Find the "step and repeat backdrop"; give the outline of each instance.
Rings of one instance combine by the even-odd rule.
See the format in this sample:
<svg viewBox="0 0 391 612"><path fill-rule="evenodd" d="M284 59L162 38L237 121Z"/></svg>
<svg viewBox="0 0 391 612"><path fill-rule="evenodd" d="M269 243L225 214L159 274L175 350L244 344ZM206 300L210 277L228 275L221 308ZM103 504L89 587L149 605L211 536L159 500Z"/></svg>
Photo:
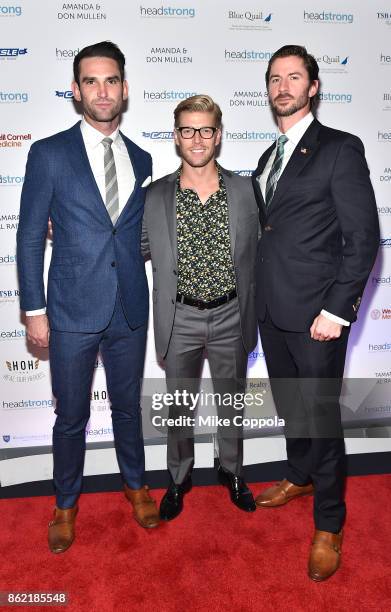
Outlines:
<svg viewBox="0 0 391 612"><path fill-rule="evenodd" d="M34 141L69 127L80 119L71 95L72 59L83 46L107 39L118 44L126 56L126 74L130 88L129 100L122 118L121 130L153 156L154 180L174 170L179 164L172 137L173 111L180 100L196 93L209 93L223 109L223 139L218 161L227 168L249 177L263 151L275 140L277 129L269 109L264 77L268 60L278 47L290 43L305 45L319 62L321 83L317 114L322 123L357 134L363 140L376 194L381 230L379 257L369 280L357 323L352 328L346 371L348 379L368 379L385 383L391 379L391 6L386 2L321 2L317 0L259 2L239 0L103 0L99 2L67 2L56 0L0 0L0 405L0 454L9 469L7 478L0 469L1 484L13 482L10 458L28 456L20 480L35 479L32 458L50 444L54 413L47 352L33 350L27 344L19 307L15 246L20 196L28 151ZM91 397L91 418L87 431L87 443L110 443L113 437L103 364L98 357ZM151 320L144 374L148 382L165 378L155 356ZM260 343L249 357L249 376L254 379L268 376ZM391 416L390 400L374 400L361 407L370 419ZM262 442L252 446L251 462L265 461ZM164 465L164 443L159 460L147 462L149 468ZM156 431L146 428L146 446L157 436ZM367 440L362 439L354 452L367 452ZM201 450L198 464L213 462L213 452L203 463ZM46 269L50 259L51 245L48 239ZM282 449L273 458L283 457Z"/></svg>

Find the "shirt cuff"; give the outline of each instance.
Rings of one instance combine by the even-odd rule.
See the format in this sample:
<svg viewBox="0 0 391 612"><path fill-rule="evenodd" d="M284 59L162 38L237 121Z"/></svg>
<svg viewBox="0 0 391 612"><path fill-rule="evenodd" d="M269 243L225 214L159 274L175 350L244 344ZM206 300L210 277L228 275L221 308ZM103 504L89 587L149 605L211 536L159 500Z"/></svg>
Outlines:
<svg viewBox="0 0 391 612"><path fill-rule="evenodd" d="M39 309L30 311L26 311L26 316L35 316L39 315L46 314L46 308L41 308L43 309Z"/></svg>
<svg viewBox="0 0 391 612"><path fill-rule="evenodd" d="M346 327L350 326L350 322L343 319L323 309L322 309L320 314L332 321Z"/></svg>

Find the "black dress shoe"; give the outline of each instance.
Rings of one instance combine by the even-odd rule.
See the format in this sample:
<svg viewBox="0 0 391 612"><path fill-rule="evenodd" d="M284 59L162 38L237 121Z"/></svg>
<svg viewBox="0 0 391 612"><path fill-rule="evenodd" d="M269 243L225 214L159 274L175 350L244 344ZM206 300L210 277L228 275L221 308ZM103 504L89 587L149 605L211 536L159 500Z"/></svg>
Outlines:
<svg viewBox="0 0 391 612"><path fill-rule="evenodd" d="M240 509L247 512L252 512L256 510L256 505L252 494L242 478L230 472L225 471L221 466L218 469L218 477L220 483L229 489L232 502Z"/></svg>
<svg viewBox="0 0 391 612"><path fill-rule="evenodd" d="M192 482L190 477L183 483L178 485L173 482L172 481L161 501L160 506L160 516L161 520L168 521L177 517L183 509L183 500L184 494L188 492L192 487Z"/></svg>

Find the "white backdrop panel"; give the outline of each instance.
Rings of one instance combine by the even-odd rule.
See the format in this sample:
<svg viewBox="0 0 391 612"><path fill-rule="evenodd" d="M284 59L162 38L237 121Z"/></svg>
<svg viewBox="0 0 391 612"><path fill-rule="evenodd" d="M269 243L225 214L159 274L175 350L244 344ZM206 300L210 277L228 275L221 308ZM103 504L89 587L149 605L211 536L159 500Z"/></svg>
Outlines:
<svg viewBox="0 0 391 612"><path fill-rule="evenodd" d="M19 309L15 246L20 194L28 149L33 141L67 128L80 119L70 93L73 56L84 46L107 38L117 43L126 55L130 95L120 129L153 155L155 179L175 169L179 163L172 139L173 110L180 100L194 93L209 93L223 109L223 141L219 156L222 166L250 175L264 149L275 139L276 127L268 107L264 77L268 58L277 48L286 43L304 44L318 59L322 76L317 117L325 124L357 134L363 139L377 198L382 238L378 260L369 280L358 323L353 326L345 375L354 378L390 378L391 258L391 12L386 2L310 2L275 0L270 4L238 0L151 1L105 0L101 2L61 2L57 0L0 1L0 341L0 449L50 445L54 403L51 392L47 352L34 352L27 346ZM112 441L109 404L106 395L104 370L98 359L92 395L92 412L86 441ZM146 378L163 378L163 373L156 361L151 316L145 368ZM249 373L252 378L267 376L261 345L250 356ZM264 461L262 445L251 442L251 461ZM365 438L354 445L354 452L365 452ZM378 408L389 414L391 405L387 404ZM50 259L51 246L48 241L46 268ZM283 459L283 450L275 455ZM164 468L164 456L159 465Z"/></svg>

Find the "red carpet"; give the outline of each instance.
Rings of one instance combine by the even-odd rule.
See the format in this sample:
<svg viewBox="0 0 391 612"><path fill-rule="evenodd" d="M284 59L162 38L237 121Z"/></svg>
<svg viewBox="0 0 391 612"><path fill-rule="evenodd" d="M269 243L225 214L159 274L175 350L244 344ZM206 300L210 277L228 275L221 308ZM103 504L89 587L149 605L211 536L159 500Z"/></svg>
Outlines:
<svg viewBox="0 0 391 612"><path fill-rule="evenodd" d="M227 491L218 486L194 488L185 498L185 511L174 521L151 531L142 530L130 516L130 509L121 493L86 494L81 497L76 541L67 553L56 556L48 552L46 541L46 527L54 500L45 497L1 501L1 550L0 591L67 591L71 602L65 607L14 608L18 610L114 611L161 612L215 612L230 610L237 612L267 611L280 612L310 611L355 612L391 610L391 476L350 477L347 488L348 515L341 569L328 582L317 584L306 577L306 566L312 531L312 498L300 498L279 509L264 509L248 515L236 509L229 501ZM255 494L267 485L263 483L251 485ZM163 491L152 491L159 502Z"/></svg>

